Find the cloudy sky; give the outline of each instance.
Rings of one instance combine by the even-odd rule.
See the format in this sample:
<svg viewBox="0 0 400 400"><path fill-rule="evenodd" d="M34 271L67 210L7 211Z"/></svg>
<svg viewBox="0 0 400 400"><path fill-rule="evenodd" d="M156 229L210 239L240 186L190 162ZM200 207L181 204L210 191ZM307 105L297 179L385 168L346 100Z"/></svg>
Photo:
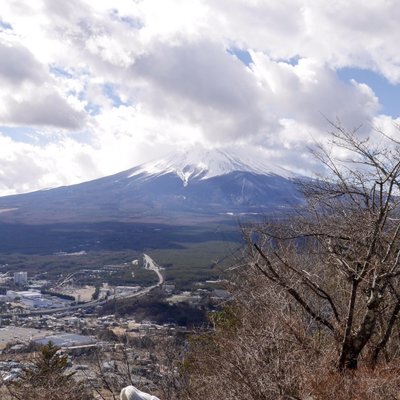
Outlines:
<svg viewBox="0 0 400 400"><path fill-rule="evenodd" d="M0 195L10 194L74 183L117 172L158 157L176 148L196 143L207 146L244 145L260 148L272 163L291 169L306 171L314 168L306 149L314 140L326 141L329 120L339 119L344 126L351 128L362 125L360 134L373 135L373 127L383 129L390 134L400 136L395 127L400 121L400 54L398 50L400 10L395 0L341 0L331 1L309 0L34 0L4 0L0 5Z"/></svg>

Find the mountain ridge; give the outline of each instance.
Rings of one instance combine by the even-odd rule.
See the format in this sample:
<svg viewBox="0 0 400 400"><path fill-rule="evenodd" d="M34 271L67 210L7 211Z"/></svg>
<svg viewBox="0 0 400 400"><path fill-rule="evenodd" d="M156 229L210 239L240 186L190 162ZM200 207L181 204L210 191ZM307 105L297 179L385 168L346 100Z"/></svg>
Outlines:
<svg viewBox="0 0 400 400"><path fill-rule="evenodd" d="M199 145L195 149L183 150L170 154L160 160L149 162L129 170L132 171L129 177L133 177L141 174L158 175L169 173L174 173L180 177L185 186L192 179L207 179L237 171L242 171L265 175L278 175L287 178L293 178L297 175L286 169L268 164L256 154L252 153L251 157L247 154L240 153L237 148L228 151L217 148L215 149L207 149Z"/></svg>
<svg viewBox="0 0 400 400"><path fill-rule="evenodd" d="M176 223L220 220L236 216L255 215L281 211L301 202L301 196L295 183L296 175L286 170L271 166L250 155L245 159L239 155L220 150L212 150L196 149L196 154L187 153L177 153L154 162L144 164L113 175L74 185L0 198L0 221L23 223L86 221L172 222ZM284 176L277 174L280 170Z"/></svg>

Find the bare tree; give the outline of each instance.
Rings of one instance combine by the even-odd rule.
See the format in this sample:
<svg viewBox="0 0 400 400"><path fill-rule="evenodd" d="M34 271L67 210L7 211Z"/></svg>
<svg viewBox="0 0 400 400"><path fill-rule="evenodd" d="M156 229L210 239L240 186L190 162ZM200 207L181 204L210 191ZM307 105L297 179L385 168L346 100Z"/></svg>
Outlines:
<svg viewBox="0 0 400 400"><path fill-rule="evenodd" d="M306 199L306 207L290 217L248 228L246 233L250 246L250 264L273 285L280 288L291 301L294 308L311 322L310 334L321 334L330 340L337 350L336 364L339 370L356 369L361 356L372 366L376 365L393 340L400 309L400 142L381 134L385 145L374 145L367 140L359 139L356 131L350 132L337 125L332 135L334 145L348 155L346 161L339 161L322 145L314 154L331 173L327 178L310 181L301 185Z"/></svg>
<svg viewBox="0 0 400 400"><path fill-rule="evenodd" d="M330 173L327 177L300 183L305 199L304 207L273 220L242 227L248 245L241 260L233 267L229 290L233 299L220 311L211 315L212 331L192 338L181 368L187 383L179 398L191 400L210 399L232 399L270 400L274 399L333 400L363 399L370 400L397 399L400 373L400 167L400 143L381 134L385 145L376 146L367 140L360 140L357 134L336 126L332 137L335 147L332 152L320 146L315 154ZM335 159L334 154L341 154L342 160Z"/></svg>
<svg viewBox="0 0 400 400"><path fill-rule="evenodd" d="M232 279L230 289L234 300L218 312L212 314L210 318L214 330L191 338L189 350L182 364L181 373L187 377L187 385L179 398L192 400L211 399L242 399L261 400L298 399L301 393L304 369L305 364L311 369L317 369L315 361L319 348L319 343L307 334L311 325L304 322L298 313L293 314L290 303L278 286L272 284L268 289L256 270L243 266Z"/></svg>

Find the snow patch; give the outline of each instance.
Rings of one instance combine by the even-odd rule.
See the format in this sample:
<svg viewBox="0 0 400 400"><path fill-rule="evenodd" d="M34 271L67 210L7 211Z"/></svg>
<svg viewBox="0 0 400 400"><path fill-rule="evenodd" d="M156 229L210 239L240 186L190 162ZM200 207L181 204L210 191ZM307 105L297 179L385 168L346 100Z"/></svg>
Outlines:
<svg viewBox="0 0 400 400"><path fill-rule="evenodd" d="M283 168L269 164L267 160L255 151L248 153L244 148L229 149L229 151L220 149L206 149L200 146L197 146L188 150L176 152L160 160L144 164L130 171L129 178L142 175L146 178L168 174L172 173L177 175L182 181L184 186L187 186L191 180L198 179L202 180L239 171L248 172L265 175L278 175L285 178L293 178L297 175Z"/></svg>

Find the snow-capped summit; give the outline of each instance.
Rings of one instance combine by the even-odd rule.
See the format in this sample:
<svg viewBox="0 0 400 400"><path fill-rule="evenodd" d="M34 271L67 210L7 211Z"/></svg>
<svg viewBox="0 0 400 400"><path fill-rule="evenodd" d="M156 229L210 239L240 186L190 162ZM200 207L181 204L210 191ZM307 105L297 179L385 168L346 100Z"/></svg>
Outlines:
<svg viewBox="0 0 400 400"><path fill-rule="evenodd" d="M263 155L259 153L256 149L249 150L245 148L215 149L207 149L199 145L189 149L181 150L171 154L160 160L144 164L132 170L130 177L134 177L143 174L147 176L158 176L172 173L177 175L182 181L185 187L192 179L199 179L204 180L238 171L264 175L278 175L287 178L293 178L295 174L283 168L270 165Z"/></svg>

